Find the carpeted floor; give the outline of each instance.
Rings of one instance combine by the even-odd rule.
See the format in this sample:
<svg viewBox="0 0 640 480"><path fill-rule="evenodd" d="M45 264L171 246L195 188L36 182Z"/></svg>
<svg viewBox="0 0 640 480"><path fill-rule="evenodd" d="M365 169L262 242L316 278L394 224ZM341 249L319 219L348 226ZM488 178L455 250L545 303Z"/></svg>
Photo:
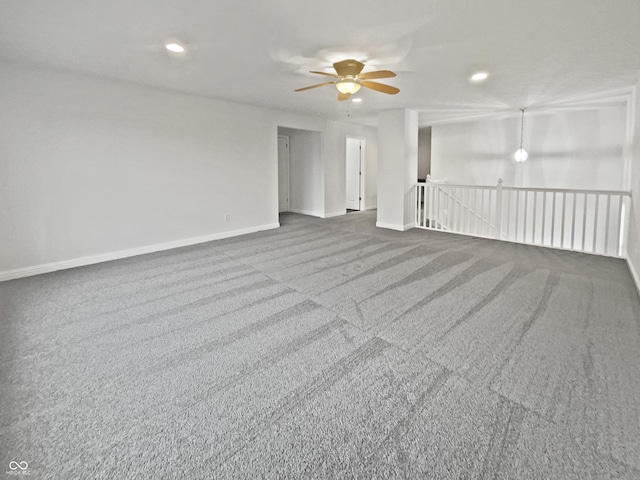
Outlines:
<svg viewBox="0 0 640 480"><path fill-rule="evenodd" d="M205 478L640 479L640 302L625 261L420 230L397 232L375 228L375 211L322 220L295 214L283 214L280 229L0 284L0 438L0 473L10 472L10 462L27 462L32 478Z"/></svg>

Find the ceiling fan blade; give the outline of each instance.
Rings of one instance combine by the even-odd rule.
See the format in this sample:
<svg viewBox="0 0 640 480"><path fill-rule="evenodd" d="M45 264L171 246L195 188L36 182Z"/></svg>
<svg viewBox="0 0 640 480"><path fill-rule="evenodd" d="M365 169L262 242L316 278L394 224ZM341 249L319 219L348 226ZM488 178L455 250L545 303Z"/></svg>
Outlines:
<svg viewBox="0 0 640 480"><path fill-rule="evenodd" d="M381 70L379 71L367 72L359 74L358 77L360 79L368 79L389 78L394 77L397 75L393 72L388 70Z"/></svg>
<svg viewBox="0 0 640 480"><path fill-rule="evenodd" d="M336 74L324 72L316 71L310 71L310 73L318 74L323 75L330 76L336 78L340 78L340 76Z"/></svg>
<svg viewBox="0 0 640 480"><path fill-rule="evenodd" d="M356 60L352 59L348 59L338 62L334 63L333 66L337 73L339 77L350 76L356 76L363 70L364 64Z"/></svg>
<svg viewBox="0 0 640 480"><path fill-rule="evenodd" d="M349 93L343 93L339 92L338 97L338 101L342 101L347 100L350 98L351 94Z"/></svg>
<svg viewBox="0 0 640 480"><path fill-rule="evenodd" d="M360 82L362 86L384 93L391 94L396 94L400 91L398 88L383 84L377 82L367 81Z"/></svg>
<svg viewBox="0 0 640 480"><path fill-rule="evenodd" d="M323 86L331 84L334 84L334 82L324 82L322 83L313 85L306 87L300 88L293 91L297 92L307 90Z"/></svg>

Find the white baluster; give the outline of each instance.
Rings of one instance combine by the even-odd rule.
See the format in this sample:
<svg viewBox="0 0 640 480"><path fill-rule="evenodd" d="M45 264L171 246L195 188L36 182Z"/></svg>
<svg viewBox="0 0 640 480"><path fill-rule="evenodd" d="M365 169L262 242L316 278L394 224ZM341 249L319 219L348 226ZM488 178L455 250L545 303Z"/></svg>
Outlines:
<svg viewBox="0 0 640 480"><path fill-rule="evenodd" d="M495 227L496 231L495 234L495 238L501 239L502 233L502 216L503 200L502 196L503 192L503 179L499 177L496 189L495 221Z"/></svg>

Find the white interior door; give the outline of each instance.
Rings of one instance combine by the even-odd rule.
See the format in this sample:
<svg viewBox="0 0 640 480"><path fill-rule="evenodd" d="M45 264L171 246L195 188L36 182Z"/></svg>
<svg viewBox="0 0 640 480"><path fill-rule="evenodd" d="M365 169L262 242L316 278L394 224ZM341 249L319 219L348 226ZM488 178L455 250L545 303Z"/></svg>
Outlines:
<svg viewBox="0 0 640 480"><path fill-rule="evenodd" d="M284 212L289 211L290 181L290 169L289 146L289 137L284 135L278 135L278 188L279 212Z"/></svg>
<svg viewBox="0 0 640 480"><path fill-rule="evenodd" d="M352 210L361 210L361 189L362 167L363 150L364 142L362 139L347 137L346 142L346 208Z"/></svg>

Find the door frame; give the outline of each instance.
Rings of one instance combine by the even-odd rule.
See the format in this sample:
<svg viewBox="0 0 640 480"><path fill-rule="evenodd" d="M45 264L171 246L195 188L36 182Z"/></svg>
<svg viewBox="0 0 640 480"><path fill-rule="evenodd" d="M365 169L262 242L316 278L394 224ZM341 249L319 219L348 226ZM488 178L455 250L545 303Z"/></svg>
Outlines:
<svg viewBox="0 0 640 480"><path fill-rule="evenodd" d="M360 173L359 184L360 192L358 204L359 206L359 212L366 209L365 201L366 197L365 181L366 167L365 157L366 145L366 137L350 135L345 135L345 207L346 209L347 197L347 192L346 188L347 182L347 173L348 151L348 139L360 140Z"/></svg>

